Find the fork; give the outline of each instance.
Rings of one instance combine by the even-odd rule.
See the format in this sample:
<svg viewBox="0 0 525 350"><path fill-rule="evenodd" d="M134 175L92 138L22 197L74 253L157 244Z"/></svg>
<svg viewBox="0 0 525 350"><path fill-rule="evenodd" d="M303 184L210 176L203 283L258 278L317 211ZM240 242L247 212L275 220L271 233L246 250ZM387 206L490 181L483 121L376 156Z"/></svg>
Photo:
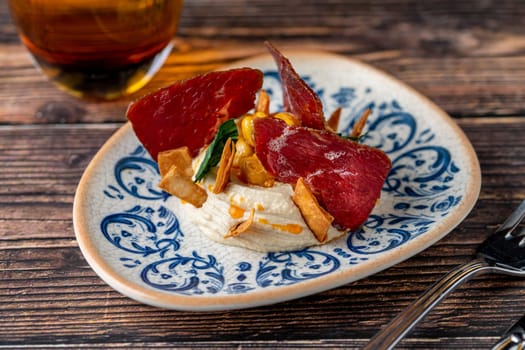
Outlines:
<svg viewBox="0 0 525 350"><path fill-rule="evenodd" d="M524 316L510 327L495 345L490 350L521 350L525 349L525 316Z"/></svg>
<svg viewBox="0 0 525 350"><path fill-rule="evenodd" d="M393 349L400 340L442 300L462 283L479 274L494 273L525 277L525 230L518 233L517 228L525 216L525 200L523 200L517 208L499 227L495 232L491 235L478 247L476 255L471 261L457 267L448 273L432 286L373 337L363 350L374 350Z"/></svg>

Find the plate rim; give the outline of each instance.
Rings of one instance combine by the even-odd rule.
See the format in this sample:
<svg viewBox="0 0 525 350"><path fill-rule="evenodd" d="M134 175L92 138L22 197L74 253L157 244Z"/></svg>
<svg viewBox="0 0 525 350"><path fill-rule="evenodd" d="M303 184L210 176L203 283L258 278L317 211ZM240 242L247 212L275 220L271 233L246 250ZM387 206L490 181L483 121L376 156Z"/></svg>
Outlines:
<svg viewBox="0 0 525 350"><path fill-rule="evenodd" d="M316 278L289 285L266 289L260 289L240 294L190 296L158 291L142 286L127 279L114 270L103 259L94 246L91 233L87 231L86 216L82 214L90 185L88 180L101 162L119 140L128 132L133 132L130 122L124 123L99 149L89 163L82 175L76 190L73 205L73 225L77 242L84 257L90 266L103 281L120 293L142 303L162 308L186 311L219 311L258 307L296 299L338 287L378 273L418 254L444 237L460 224L475 206L481 189L481 170L475 149L459 125L442 109L428 98L407 84L393 76L375 67L356 59L333 53L313 50L283 50L292 62L303 55L316 60L326 58L348 62L401 86L420 101L435 112L437 116L453 130L459 144L465 152L471 172L464 197L453 212L440 221L431 231L414 238L400 246L382 253L370 262L356 265L349 270L341 270ZM262 54L235 62L219 68L222 70L249 64L258 60L270 58L270 54Z"/></svg>

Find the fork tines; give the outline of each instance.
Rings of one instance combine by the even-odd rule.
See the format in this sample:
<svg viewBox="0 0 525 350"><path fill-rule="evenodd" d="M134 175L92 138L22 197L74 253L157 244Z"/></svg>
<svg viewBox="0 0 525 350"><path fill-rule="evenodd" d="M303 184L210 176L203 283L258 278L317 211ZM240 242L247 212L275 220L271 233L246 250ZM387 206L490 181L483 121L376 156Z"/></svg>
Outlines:
<svg viewBox="0 0 525 350"><path fill-rule="evenodd" d="M500 226L494 233L500 234L504 234L506 239L510 239L513 237L518 237L525 236L525 228L517 232L516 229L525 217L525 199L520 204ZM519 245L520 247L525 246L525 238L520 241Z"/></svg>

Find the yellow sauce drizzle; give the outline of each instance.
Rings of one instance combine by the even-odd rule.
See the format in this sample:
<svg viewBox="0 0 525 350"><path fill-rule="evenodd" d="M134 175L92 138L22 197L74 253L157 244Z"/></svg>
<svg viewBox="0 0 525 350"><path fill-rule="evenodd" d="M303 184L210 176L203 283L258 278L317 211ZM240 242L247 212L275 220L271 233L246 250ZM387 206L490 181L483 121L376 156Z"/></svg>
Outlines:
<svg viewBox="0 0 525 350"><path fill-rule="evenodd" d="M242 208L233 204L231 204L229 210L228 209L229 214L232 218L237 219L241 218L244 216L245 210Z"/></svg>
<svg viewBox="0 0 525 350"><path fill-rule="evenodd" d="M265 209L262 204L258 203L257 204L257 210L260 211L264 211Z"/></svg>
<svg viewBox="0 0 525 350"><path fill-rule="evenodd" d="M279 224L271 224L272 228L277 229L293 234L299 234L302 232L302 228L300 225L296 224L283 224L285 225Z"/></svg>
<svg viewBox="0 0 525 350"><path fill-rule="evenodd" d="M267 219L263 218L259 218L258 221L259 223L264 224L271 225L272 228L275 229L293 234L301 234L303 229L301 225L295 224L271 224Z"/></svg>

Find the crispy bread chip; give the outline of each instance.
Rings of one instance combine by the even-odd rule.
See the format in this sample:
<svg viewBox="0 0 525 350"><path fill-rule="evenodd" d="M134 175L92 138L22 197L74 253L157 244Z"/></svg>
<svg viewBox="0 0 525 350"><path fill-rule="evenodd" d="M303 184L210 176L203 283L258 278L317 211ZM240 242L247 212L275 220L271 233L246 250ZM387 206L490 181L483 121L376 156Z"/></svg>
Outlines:
<svg viewBox="0 0 525 350"><path fill-rule="evenodd" d="M355 123L349 136L352 138L359 138L361 135L369 115L370 115L371 111L371 109L366 109L361 116L357 122Z"/></svg>
<svg viewBox="0 0 525 350"><path fill-rule="evenodd" d="M249 218L246 220L238 223L231 227L227 234L223 237L225 238L234 237L239 235L244 232L246 232L253 223L255 210L253 207L250 212Z"/></svg>
<svg viewBox="0 0 525 350"><path fill-rule="evenodd" d="M327 237L327 232L334 218L333 216L320 206L317 200L305 183L303 178L298 178L292 198L294 202L299 209L308 226L312 231L320 243L326 242Z"/></svg>
<svg viewBox="0 0 525 350"><path fill-rule="evenodd" d="M183 171L186 176L190 177L193 175L192 162L192 158L189 151L189 148L185 146L178 148L169 150L158 153L158 165L161 177L165 176L173 165L174 165L179 169Z"/></svg>
<svg viewBox="0 0 525 350"><path fill-rule="evenodd" d="M256 112L261 112L267 114L269 114L269 110L270 100L268 93L264 90L260 90L257 102L255 109Z"/></svg>
<svg viewBox="0 0 525 350"><path fill-rule="evenodd" d="M226 186L230 180L230 173L232 165L234 160L235 154L235 146L233 143L231 138L228 138L223 149L221 157L219 162L213 193L217 194L223 192Z"/></svg>
<svg viewBox="0 0 525 350"><path fill-rule="evenodd" d="M207 199L207 193L203 188L193 182L191 176L187 176L185 172L174 165L173 165L167 173L161 180L159 183L159 187L171 194L193 205L199 209Z"/></svg>
<svg viewBox="0 0 525 350"><path fill-rule="evenodd" d="M336 132L338 129L342 109L343 108L339 107L332 113L327 122L327 126L333 131Z"/></svg>

